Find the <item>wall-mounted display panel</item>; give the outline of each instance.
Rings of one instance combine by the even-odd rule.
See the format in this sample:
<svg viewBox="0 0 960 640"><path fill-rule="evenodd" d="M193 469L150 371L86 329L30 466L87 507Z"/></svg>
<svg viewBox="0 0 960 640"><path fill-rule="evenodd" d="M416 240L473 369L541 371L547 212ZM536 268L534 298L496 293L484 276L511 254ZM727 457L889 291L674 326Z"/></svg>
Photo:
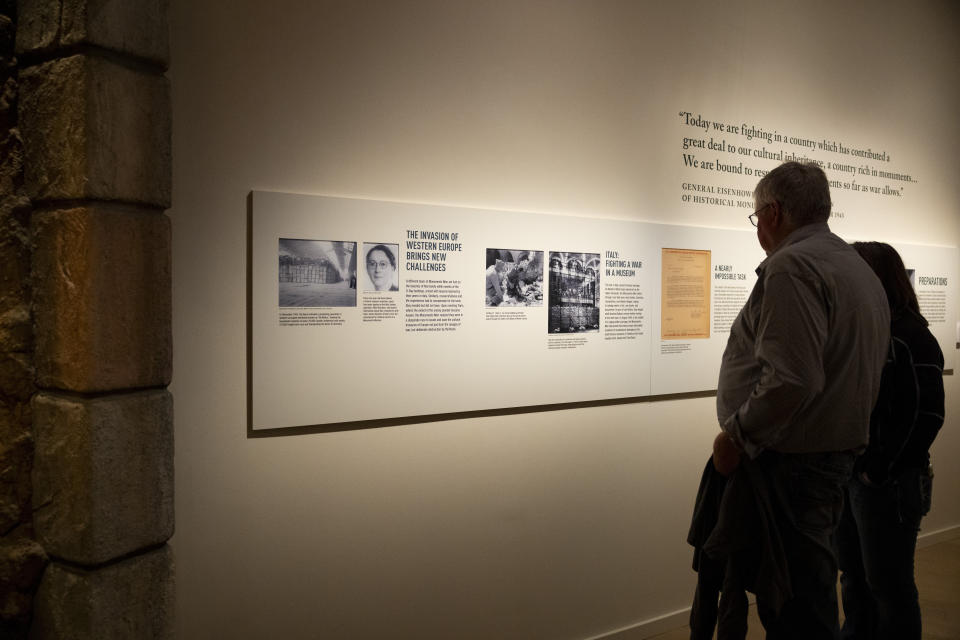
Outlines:
<svg viewBox="0 0 960 640"><path fill-rule="evenodd" d="M715 390L720 360L733 322L756 282L756 267L764 258L754 232L591 218L261 192L254 192L252 226L251 429L315 425ZM911 272L920 301L952 369L957 320L954 284L958 266L956 249L898 246Z"/></svg>
<svg viewBox="0 0 960 640"><path fill-rule="evenodd" d="M649 338L659 245L653 234L660 226L621 221L260 192L253 193L251 332L251 425L253 429L326 424L365 420L640 396L650 393Z"/></svg>

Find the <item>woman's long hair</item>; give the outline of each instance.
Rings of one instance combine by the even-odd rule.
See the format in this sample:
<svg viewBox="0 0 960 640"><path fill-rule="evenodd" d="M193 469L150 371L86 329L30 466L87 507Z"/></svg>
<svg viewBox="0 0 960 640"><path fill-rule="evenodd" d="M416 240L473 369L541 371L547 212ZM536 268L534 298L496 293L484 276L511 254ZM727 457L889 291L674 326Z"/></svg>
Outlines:
<svg viewBox="0 0 960 640"><path fill-rule="evenodd" d="M880 242L854 242L852 246L867 263L878 277L881 282L886 293L892 318L899 317L903 312L910 310L922 319L925 327L928 323L920 311L918 301L899 253L891 245Z"/></svg>

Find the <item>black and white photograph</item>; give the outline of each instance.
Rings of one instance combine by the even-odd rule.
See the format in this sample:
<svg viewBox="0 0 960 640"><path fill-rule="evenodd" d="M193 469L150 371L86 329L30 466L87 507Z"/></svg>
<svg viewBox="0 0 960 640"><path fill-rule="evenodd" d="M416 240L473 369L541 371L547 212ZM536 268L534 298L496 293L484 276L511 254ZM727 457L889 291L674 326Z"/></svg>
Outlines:
<svg viewBox="0 0 960 640"><path fill-rule="evenodd" d="M300 307L356 307L357 275L356 242L280 238L278 251L279 267L279 304L281 308Z"/></svg>
<svg viewBox="0 0 960 640"><path fill-rule="evenodd" d="M379 291L394 292L399 291L398 262L399 245L395 243L383 243L363 242L363 261L365 266L363 280L364 284L363 291Z"/></svg>
<svg viewBox="0 0 960 640"><path fill-rule="evenodd" d="M601 261L599 253L549 252L549 304L548 329L550 333L570 333L599 332L600 323L599 284Z"/></svg>
<svg viewBox="0 0 960 640"><path fill-rule="evenodd" d="M485 294L485 307L539 306L543 306L543 251L539 251L486 248Z"/></svg>

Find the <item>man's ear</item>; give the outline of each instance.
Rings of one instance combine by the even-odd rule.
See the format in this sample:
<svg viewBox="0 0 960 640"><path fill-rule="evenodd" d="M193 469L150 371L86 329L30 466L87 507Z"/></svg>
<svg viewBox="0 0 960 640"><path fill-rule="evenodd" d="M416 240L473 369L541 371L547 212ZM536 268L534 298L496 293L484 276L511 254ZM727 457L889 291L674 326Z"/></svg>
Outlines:
<svg viewBox="0 0 960 640"><path fill-rule="evenodd" d="M774 201L769 204L770 214L770 219L773 224L772 226L777 227L781 226L785 218L781 205L778 201Z"/></svg>
<svg viewBox="0 0 960 640"><path fill-rule="evenodd" d="M793 230L792 224L790 219L785 212L780 202L774 201L771 205L770 210L771 208L770 220L772 224L770 225L773 229L787 233Z"/></svg>

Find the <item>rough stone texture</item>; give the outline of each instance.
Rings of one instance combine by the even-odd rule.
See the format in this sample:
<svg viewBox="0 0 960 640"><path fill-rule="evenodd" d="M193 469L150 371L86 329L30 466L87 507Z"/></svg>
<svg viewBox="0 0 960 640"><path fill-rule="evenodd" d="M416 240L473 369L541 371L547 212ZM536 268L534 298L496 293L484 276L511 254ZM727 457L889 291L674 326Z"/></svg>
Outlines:
<svg viewBox="0 0 960 640"><path fill-rule="evenodd" d="M23 149L17 125L18 91L16 61L12 56L12 35L15 27L9 17L0 14L0 351L30 351L32 344L29 311L29 221L30 203L23 194Z"/></svg>
<svg viewBox="0 0 960 640"><path fill-rule="evenodd" d="M166 215L104 204L72 209L46 211L35 216L33 262L37 381L40 387L85 392L113 391L121 389L166 386L170 382L172 361L171 312L170 222Z"/></svg>
<svg viewBox="0 0 960 640"><path fill-rule="evenodd" d="M34 524L37 536L50 556L75 564L90 566L104 563L148 547L166 542L173 535L173 448L172 397L166 390L85 399L62 397L42 392L34 398L35 460L33 474L34 496Z"/></svg>
<svg viewBox="0 0 960 640"><path fill-rule="evenodd" d="M62 563L46 571L30 633L33 638L172 638L172 566L169 548L156 550L173 532L172 400L165 390L91 397L44 394L31 400L34 380L46 387L88 394L166 385L170 378L170 231L168 219L156 210L170 206L171 130L169 82L159 74L168 64L167 0L0 0L0 638L27 638L31 596L47 557L35 537ZM35 368L34 348L43 364ZM41 285L36 297L30 283Z"/></svg>
<svg viewBox="0 0 960 640"><path fill-rule="evenodd" d="M12 46L15 38L16 29L12 18L12 14L5 11L0 2L0 60L4 60L4 66L15 68L15 66L9 63L14 60L13 55L14 47Z"/></svg>
<svg viewBox="0 0 960 640"><path fill-rule="evenodd" d="M35 390L33 383L33 371L30 354L6 351L0 353L0 397L16 402L29 402L31 397Z"/></svg>
<svg viewBox="0 0 960 640"><path fill-rule="evenodd" d="M0 349L19 352L26 352L33 347L33 332L29 304L25 302L11 307L0 305L0 345L4 345ZM29 256L25 259L29 264ZM0 246L0 252L4 248Z"/></svg>
<svg viewBox="0 0 960 640"><path fill-rule="evenodd" d="M49 52L81 44L97 46L145 59L165 67L169 60L168 27L168 0L142 0L135 2L128 0L19 0L20 27L17 37L17 53Z"/></svg>
<svg viewBox="0 0 960 640"><path fill-rule="evenodd" d="M165 77L136 71L96 56L77 55L46 62L21 72L20 105L20 126L25 152L25 174L27 194L35 201L75 199L120 200L168 208L170 201L171 179L171 124L169 84Z"/></svg>
<svg viewBox="0 0 960 640"><path fill-rule="evenodd" d="M22 524L31 522L31 472L33 453L33 443L31 435L31 421L30 398L34 390L32 382L32 369L29 354L0 352L0 536Z"/></svg>
<svg viewBox="0 0 960 640"><path fill-rule="evenodd" d="M37 595L31 639L40 640L68 638L72 640L148 640L173 638L174 579L172 553L165 547L96 570L86 571L51 563L44 575Z"/></svg>
<svg viewBox="0 0 960 640"><path fill-rule="evenodd" d="M0 535L4 535L23 523L29 523L32 517L31 508L32 493L31 478L33 450L33 441L31 437L31 413L27 402L20 403L3 400L0 404L0 471L0 527Z"/></svg>
<svg viewBox="0 0 960 640"><path fill-rule="evenodd" d="M29 201L17 195L18 186L14 171L8 166L18 163L17 145L8 145L9 139L0 142L0 173L0 352L30 352L33 348L33 331L30 310L30 266Z"/></svg>
<svg viewBox="0 0 960 640"><path fill-rule="evenodd" d="M30 294L30 281L29 202L23 194L23 152L17 124L17 100L16 61L10 54L12 50L10 36L14 25L7 16L0 15L0 353L29 352L32 348L32 331L29 314Z"/></svg>
<svg viewBox="0 0 960 640"><path fill-rule="evenodd" d="M33 539L31 474L33 457L31 398L34 392L33 335L31 316L29 219L31 205L23 193L23 150L18 128L18 105L17 60L14 56L15 15L10 2L0 2L0 639L25 638L30 622L33 596L46 560L42 547Z"/></svg>
<svg viewBox="0 0 960 640"><path fill-rule="evenodd" d="M0 539L0 638L10 638L25 637L29 627L32 608L31 603L46 564L46 556L41 546L31 538L29 527L23 527Z"/></svg>

